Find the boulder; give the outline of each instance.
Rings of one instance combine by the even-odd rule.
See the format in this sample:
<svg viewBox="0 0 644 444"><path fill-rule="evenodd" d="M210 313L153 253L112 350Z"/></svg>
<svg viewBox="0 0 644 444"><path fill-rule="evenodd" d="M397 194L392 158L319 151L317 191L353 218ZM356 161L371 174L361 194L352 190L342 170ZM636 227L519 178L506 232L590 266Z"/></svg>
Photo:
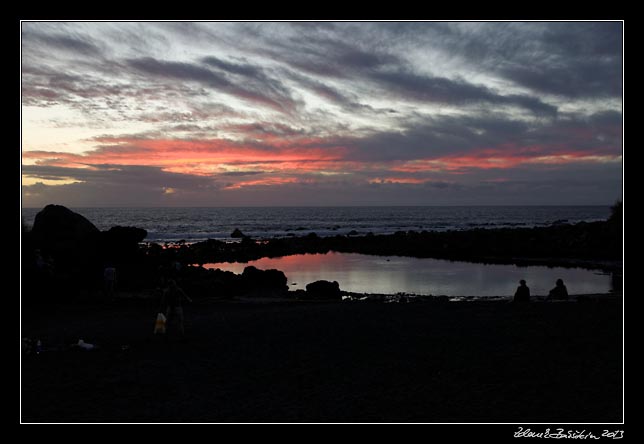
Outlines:
<svg viewBox="0 0 644 444"><path fill-rule="evenodd" d="M147 230L134 227L115 226L106 231L101 232L102 247L101 247L102 253L107 261L126 262L133 261L138 250L138 245L147 235Z"/></svg>
<svg viewBox="0 0 644 444"><path fill-rule="evenodd" d="M138 243L143 241L147 235L147 230L135 227L131 227L115 226L104 232L104 239L109 242L121 245L138 245Z"/></svg>
<svg viewBox="0 0 644 444"><path fill-rule="evenodd" d="M81 241L85 240L90 237L98 235L99 231L90 221L81 215L70 210L64 206L56 205L48 205L36 215L32 230L32 234L38 242Z"/></svg>
<svg viewBox="0 0 644 444"><path fill-rule="evenodd" d="M273 269L265 270L260 270L253 266L247 266L244 270L241 276L244 287L247 292L272 294L276 293L280 293L288 291L287 278L282 271Z"/></svg>
<svg viewBox="0 0 644 444"><path fill-rule="evenodd" d="M31 233L35 246L42 249L51 254L58 260L80 260L89 254L94 255L98 246L100 231L87 219L63 206L57 205L48 205L36 215Z"/></svg>
<svg viewBox="0 0 644 444"><path fill-rule="evenodd" d="M336 281L331 282L323 280L320 280L306 285L307 297L311 299L323 299L342 300L342 293L339 286L339 283Z"/></svg>

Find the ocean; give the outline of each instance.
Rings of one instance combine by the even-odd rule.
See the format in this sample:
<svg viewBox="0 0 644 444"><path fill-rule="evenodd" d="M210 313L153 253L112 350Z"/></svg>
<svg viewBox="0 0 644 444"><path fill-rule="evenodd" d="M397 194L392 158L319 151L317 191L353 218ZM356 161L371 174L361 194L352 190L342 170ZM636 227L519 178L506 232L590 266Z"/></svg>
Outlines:
<svg viewBox="0 0 644 444"><path fill-rule="evenodd" d="M400 231L440 231L482 228L525 227L546 226L558 223L592 222L607 219L610 215L610 206L435 206L383 207L253 207L143 208L69 208L88 219L103 231L115 226L133 226L145 229L149 232L145 241L163 243L183 240L190 243L208 239L229 240L235 228L256 239L305 235L314 232L320 236L359 234L388 234ZM28 226L32 226L35 216L42 208L22 208L22 219Z"/></svg>

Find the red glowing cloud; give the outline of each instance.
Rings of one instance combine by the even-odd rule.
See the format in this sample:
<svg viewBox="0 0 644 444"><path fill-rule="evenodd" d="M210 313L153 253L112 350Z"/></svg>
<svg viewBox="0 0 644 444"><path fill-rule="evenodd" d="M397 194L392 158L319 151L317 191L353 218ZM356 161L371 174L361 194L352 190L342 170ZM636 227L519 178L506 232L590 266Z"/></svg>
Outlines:
<svg viewBox="0 0 644 444"><path fill-rule="evenodd" d="M160 167L168 171L181 172L189 174L204 174L204 169L211 173L219 168L225 172L225 166L246 165L289 164L295 167L302 167L308 162L332 161L341 159L346 151L343 147L335 147L315 148L316 139L302 139L298 141L276 141L266 148L261 148L225 140L216 140L197 141L162 139L102 138L98 140L103 145L97 149L83 154L39 151L24 151L23 159L35 160L37 164L71 167L85 167L89 165L139 165Z"/></svg>
<svg viewBox="0 0 644 444"><path fill-rule="evenodd" d="M313 183L341 175L354 175L353 181L371 184L418 185L445 180L445 175L457 176L478 170L509 169L530 165L562 165L574 163L602 163L619 161L622 154L609 147L590 150L576 150L557 145L539 145L521 146L509 144L488 148L470 149L465 152L407 160L371 161L367 159L353 160L357 144L348 139L343 143L336 140L303 136L286 126L236 125L228 128L241 134L240 140L220 139L195 140L124 137L101 137L95 139L100 145L93 150L81 154L39 151L25 151L22 158L36 165L88 169L117 169L121 166L150 166L169 173L207 177L222 183L223 190L233 190L251 187L274 187L292 184Z"/></svg>
<svg viewBox="0 0 644 444"><path fill-rule="evenodd" d="M509 169L528 164L561 165L573 163L597 163L616 162L621 159L621 153L616 155L612 149L591 151L555 150L550 147L533 147L494 149L478 149L466 154L451 155L435 158L418 159L401 163L391 168L392 171L407 173L436 172L448 172L456 174L477 169L481 170L494 169Z"/></svg>

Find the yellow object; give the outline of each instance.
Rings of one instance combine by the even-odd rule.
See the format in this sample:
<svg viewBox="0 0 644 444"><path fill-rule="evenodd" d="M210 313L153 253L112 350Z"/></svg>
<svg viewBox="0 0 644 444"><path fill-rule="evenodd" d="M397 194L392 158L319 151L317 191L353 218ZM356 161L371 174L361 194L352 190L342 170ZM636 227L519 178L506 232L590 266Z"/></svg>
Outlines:
<svg viewBox="0 0 644 444"><path fill-rule="evenodd" d="M154 332L154 334L164 334L166 331L166 318L163 313L158 313L155 323Z"/></svg>

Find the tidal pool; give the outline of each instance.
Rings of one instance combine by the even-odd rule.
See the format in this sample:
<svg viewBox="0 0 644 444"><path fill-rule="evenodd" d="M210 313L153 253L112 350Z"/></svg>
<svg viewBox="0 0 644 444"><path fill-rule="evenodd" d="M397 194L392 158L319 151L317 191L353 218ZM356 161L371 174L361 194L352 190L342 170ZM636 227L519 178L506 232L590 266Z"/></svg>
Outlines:
<svg viewBox="0 0 644 444"><path fill-rule="evenodd" d="M434 259L391 256L384 257L359 254L330 252L326 254L308 254L294 255L277 258L264 258L246 263L218 263L204 264L206 268L219 269L240 274L246 266L254 266L260 269L277 269L283 271L287 277L290 290L305 289L306 284L319 280L338 281L342 290L359 293L395 294L399 292L422 295L471 296L513 296L520 279L525 279L533 296L547 295L557 279L562 278L571 295L580 294L608 293L612 290L611 275L600 271L575 268L532 266L522 267L511 265L483 264Z"/></svg>

